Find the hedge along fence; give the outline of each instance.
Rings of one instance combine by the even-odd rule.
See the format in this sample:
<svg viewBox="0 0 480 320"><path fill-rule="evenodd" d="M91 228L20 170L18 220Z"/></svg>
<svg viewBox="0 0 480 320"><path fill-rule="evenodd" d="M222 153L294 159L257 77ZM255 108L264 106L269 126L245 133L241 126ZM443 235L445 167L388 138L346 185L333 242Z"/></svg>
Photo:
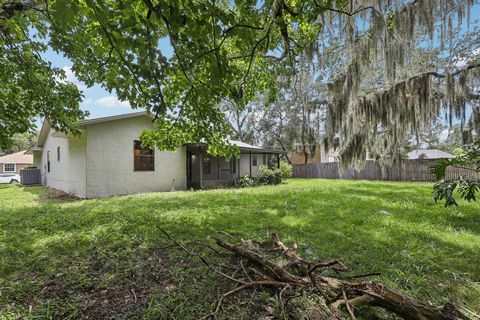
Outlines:
<svg viewBox="0 0 480 320"><path fill-rule="evenodd" d="M394 164L388 167L382 167L379 162L370 160L366 162L364 169L358 172L353 169L343 171L339 171L339 162L325 163L293 164L294 177L305 178L344 179L357 179L374 180L397 181L435 181L435 175L431 174L429 169L437 160L419 159L414 160L401 160ZM445 178L450 179L457 178L461 176L466 177L473 177L480 178L480 174L474 171L474 166L467 166L463 167L448 167Z"/></svg>

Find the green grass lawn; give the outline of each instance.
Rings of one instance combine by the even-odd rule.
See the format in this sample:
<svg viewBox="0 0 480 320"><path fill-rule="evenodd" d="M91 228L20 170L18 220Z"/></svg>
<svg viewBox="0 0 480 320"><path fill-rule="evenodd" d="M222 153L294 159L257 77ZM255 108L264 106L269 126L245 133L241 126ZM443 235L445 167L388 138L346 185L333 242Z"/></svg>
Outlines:
<svg viewBox="0 0 480 320"><path fill-rule="evenodd" d="M435 204L431 196L431 184L328 180L293 179L280 186L188 192L152 193L103 199L76 201L45 200L42 187L0 186L0 319L75 319L84 317L126 319L194 319L209 312L226 285L224 279L212 274L195 258L186 256L158 231L158 227L164 228L180 241L210 241L222 230L247 238L264 239L271 231L277 231L286 242L296 241L303 253L317 256L323 259L341 258L356 274L380 270L383 274L376 279L426 302L440 305L448 301L463 305L472 312L480 313L480 203L461 202L460 207L444 208L442 204ZM265 309L232 303L219 318L247 319L261 316ZM218 259L206 247L190 243L193 249L211 259ZM263 292L258 298L275 308L275 301Z"/></svg>

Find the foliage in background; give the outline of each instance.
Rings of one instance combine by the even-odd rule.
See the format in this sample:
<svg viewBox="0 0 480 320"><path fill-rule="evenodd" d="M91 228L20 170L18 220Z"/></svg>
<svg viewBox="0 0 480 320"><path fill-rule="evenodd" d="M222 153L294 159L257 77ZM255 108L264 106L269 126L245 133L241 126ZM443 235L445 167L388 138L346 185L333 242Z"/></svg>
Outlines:
<svg viewBox="0 0 480 320"><path fill-rule="evenodd" d="M286 154L287 161L291 161L288 154L301 154L305 164L312 157L321 152L319 145L324 129L326 109L328 98L327 86L317 79L315 64L309 62L307 51L302 51L299 55L298 69L293 81L284 76L277 80L278 89L275 100L271 102L265 99L259 101L259 106L252 116L252 121L247 123L255 128L256 139L266 146L279 146Z"/></svg>
<svg viewBox="0 0 480 320"><path fill-rule="evenodd" d="M280 167L279 168L281 172L282 178L283 179L285 180L291 178L293 174L293 170L292 165L285 161L281 161L280 163Z"/></svg>
<svg viewBox="0 0 480 320"><path fill-rule="evenodd" d="M433 194L435 202L445 199L445 206L458 205L454 196L454 192L457 191L461 198L468 201L476 201L476 194L480 188L480 178L468 178L462 177L446 180L445 177L448 167L453 166L458 167L473 166L473 171L480 175L480 138L477 138L473 144L467 145L464 147L463 152L459 153L456 158L450 159L442 159L436 162L431 168L431 172L435 174L437 181L434 185L433 190Z"/></svg>
<svg viewBox="0 0 480 320"><path fill-rule="evenodd" d="M444 120L440 118L432 124L423 126L419 131L419 136L411 135L408 136L406 141L402 146L400 153L402 159L408 159L408 153L417 149L438 149L450 153L455 156L463 152L462 146L466 144L471 144L474 139L474 133L471 129L471 126L463 126L460 124L455 124L449 127Z"/></svg>
<svg viewBox="0 0 480 320"><path fill-rule="evenodd" d="M478 108L470 107L477 104L480 97L478 90L480 61L478 35L478 25L474 26L475 31L469 32L462 28L462 21L468 24L468 6L474 2L468 1L448 2L442 1L412 1L405 5L402 10L392 11L389 20L392 26L388 31L369 26L366 33L371 36L359 39L359 43L352 52L346 52L347 60L352 62L346 65L347 71L333 81L328 88L333 98L327 110L327 142L332 142L340 136L340 164L346 168L358 163L360 168L368 153L383 155L381 161L388 165L394 161L402 145L410 135L419 136L422 126L432 124L443 116L451 126L454 118L472 130L480 128L478 120ZM377 84L369 93L364 90L365 74L380 63L381 72ZM414 53L423 47L429 50L437 50L437 56L423 61ZM359 48L370 48L380 46L382 50L370 50L357 55ZM453 16L460 19L454 23ZM362 25L353 27L361 29Z"/></svg>
<svg viewBox="0 0 480 320"><path fill-rule="evenodd" d="M463 145L470 144L474 141L474 136L470 126L463 126L463 128L460 124L456 124L448 128L448 134L446 140L439 143L438 148L442 150L450 153L454 155L459 152L459 148L461 149Z"/></svg>
<svg viewBox="0 0 480 320"><path fill-rule="evenodd" d="M7 153L13 153L18 152L23 150L27 150L35 146L36 142L37 142L38 132L34 132L18 133L13 135L11 139L12 142L9 148L4 150L3 151Z"/></svg>

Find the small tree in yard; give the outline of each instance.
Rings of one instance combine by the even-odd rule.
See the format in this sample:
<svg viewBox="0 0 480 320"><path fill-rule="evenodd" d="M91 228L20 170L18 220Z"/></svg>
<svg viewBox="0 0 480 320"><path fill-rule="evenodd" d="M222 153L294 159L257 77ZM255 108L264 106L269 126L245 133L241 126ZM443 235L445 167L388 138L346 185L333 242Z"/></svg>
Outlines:
<svg viewBox="0 0 480 320"><path fill-rule="evenodd" d="M279 169L280 169L282 175L282 179L286 179L291 178L293 174L293 170L292 165L285 161L282 161L281 160Z"/></svg>
<svg viewBox="0 0 480 320"><path fill-rule="evenodd" d="M476 201L475 195L480 188L480 178L467 178L463 177L452 179L445 179L447 168L451 166L456 167L464 167L468 165L473 166L473 168L467 168L475 171L476 173L480 173L480 138L477 138L473 144L466 146L464 152L458 154L456 158L452 159L443 159L437 162L431 169L431 170L436 176L437 181L433 188L433 193L435 202L445 199L445 206L458 205L454 197L454 191L457 190L461 198L468 201Z"/></svg>

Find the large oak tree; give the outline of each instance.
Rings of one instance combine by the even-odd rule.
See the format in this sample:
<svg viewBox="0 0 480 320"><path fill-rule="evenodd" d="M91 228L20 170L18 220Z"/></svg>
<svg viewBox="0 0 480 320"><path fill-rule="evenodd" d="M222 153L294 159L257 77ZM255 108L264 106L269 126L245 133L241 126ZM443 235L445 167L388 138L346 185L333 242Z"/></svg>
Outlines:
<svg viewBox="0 0 480 320"><path fill-rule="evenodd" d="M470 59L461 69L454 64L439 66L412 76L402 73L410 58L408 54L416 34L424 34L444 48L455 36L456 28L468 19L473 0L393 0L389 1L301 0L230 1L226 0L168 0L104 0L2 0L0 4L0 51L3 61L0 72L3 85L0 94L0 143L5 144L13 133L27 130L36 116L45 116L58 131L75 131L74 122L85 114L78 107L81 95L73 85L65 82L61 71L43 60L41 53L47 45L63 54L72 61L75 75L89 86L99 84L109 91L114 91L120 99L128 101L133 108L145 108L155 116L155 129L143 133L144 142L171 150L186 142L208 142L212 154L232 155L236 150L225 144L231 130L220 106L228 102L241 110L260 92L274 98L278 74L287 74L295 82L300 53L308 52L309 62L319 70L333 70L325 80L330 83L331 99L326 123L327 141L340 138L340 150L343 163L350 164L362 158L371 141L383 140L385 145L394 146L407 135L446 110L449 115L464 116L467 100L479 97L471 88L478 62ZM384 73L379 86L368 94L361 90L363 76L382 61ZM174 56L168 56L160 41L169 40Z"/></svg>

